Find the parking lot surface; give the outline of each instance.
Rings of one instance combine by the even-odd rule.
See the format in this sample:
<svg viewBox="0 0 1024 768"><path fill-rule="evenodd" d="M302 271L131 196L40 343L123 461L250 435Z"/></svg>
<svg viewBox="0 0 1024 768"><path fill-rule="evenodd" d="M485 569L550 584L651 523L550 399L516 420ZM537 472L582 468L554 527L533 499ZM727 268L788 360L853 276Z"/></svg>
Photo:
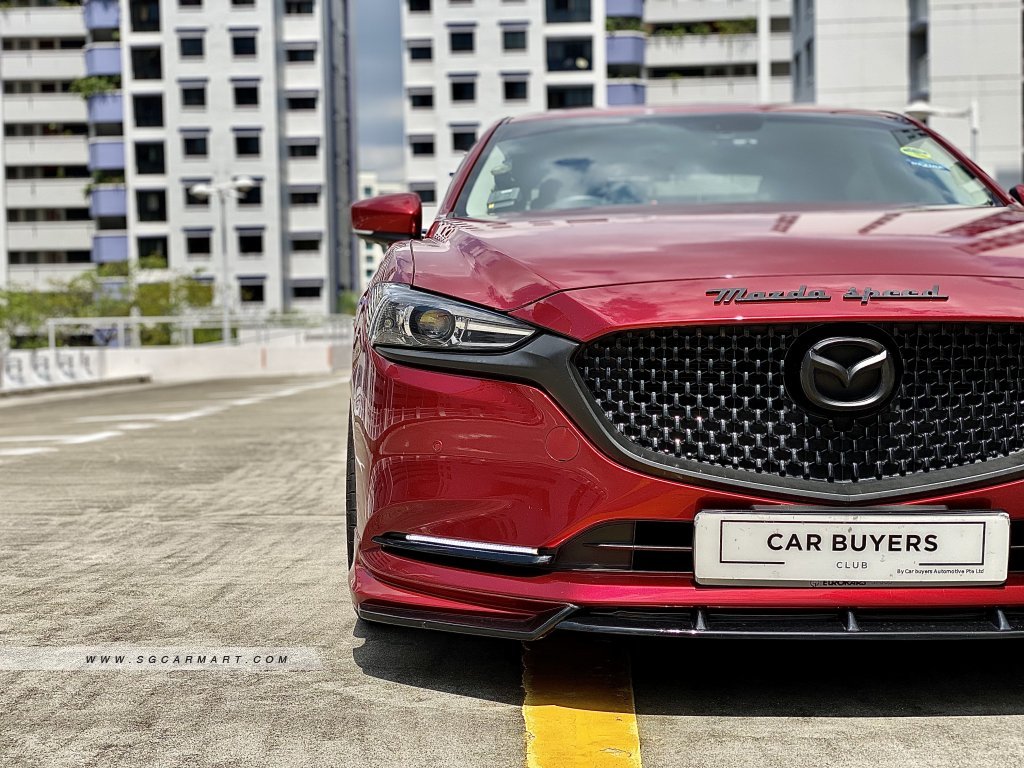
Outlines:
<svg viewBox="0 0 1024 768"><path fill-rule="evenodd" d="M0 410L0 766L526 766L873 766L1017 765L1024 760L1024 648L1004 641L942 644L666 641L624 642L564 634L525 649L517 643L371 626L354 620L345 583L343 494L348 385L340 378L291 378L134 388L52 400L5 403ZM82 648L104 648L132 659L154 648L167 657L215 648L291 649L316 663L275 669L234 666L176 667L173 662L102 667L74 660ZM64 649L69 668L45 659L34 667L25 661Z"/></svg>

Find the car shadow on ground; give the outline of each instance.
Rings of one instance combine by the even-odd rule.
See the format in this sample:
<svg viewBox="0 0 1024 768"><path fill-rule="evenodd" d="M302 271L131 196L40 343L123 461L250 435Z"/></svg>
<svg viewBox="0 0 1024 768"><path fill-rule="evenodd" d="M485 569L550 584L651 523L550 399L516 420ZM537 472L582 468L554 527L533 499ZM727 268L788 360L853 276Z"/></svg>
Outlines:
<svg viewBox="0 0 1024 768"><path fill-rule="evenodd" d="M1024 715L1024 643L1015 640L899 641L702 640L637 640L629 642L637 714L754 717L914 717Z"/></svg>
<svg viewBox="0 0 1024 768"><path fill-rule="evenodd" d="M359 619L354 628L354 636L365 641L353 650L353 658L358 667L368 676L445 693L520 706L523 700L521 658L520 642L368 623Z"/></svg>
<svg viewBox="0 0 1024 768"><path fill-rule="evenodd" d="M918 717L1024 715L1024 641L1005 640L949 641L845 641L666 639L618 639L559 632L557 643L577 647L581 658L629 658L637 714L718 717ZM514 705L522 704L522 646L519 642L370 624L359 620L353 634L365 641L353 651L354 662L370 677L449 694ZM580 706L580 700L567 688L565 705Z"/></svg>

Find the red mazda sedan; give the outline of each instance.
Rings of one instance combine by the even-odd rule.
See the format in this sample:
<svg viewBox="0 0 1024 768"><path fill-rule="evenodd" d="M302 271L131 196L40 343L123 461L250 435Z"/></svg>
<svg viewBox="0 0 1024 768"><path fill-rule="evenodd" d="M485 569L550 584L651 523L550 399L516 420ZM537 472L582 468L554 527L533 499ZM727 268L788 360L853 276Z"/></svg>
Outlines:
<svg viewBox="0 0 1024 768"><path fill-rule="evenodd" d="M714 108L560 112L498 122L470 152L424 236L418 197L398 194L353 205L353 225L364 238L393 244L358 309L354 347L347 504L351 589L358 614L367 621L536 640L553 630L677 636L1008 637L1024 635L1024 209L972 162L922 124L896 114L802 108Z"/></svg>

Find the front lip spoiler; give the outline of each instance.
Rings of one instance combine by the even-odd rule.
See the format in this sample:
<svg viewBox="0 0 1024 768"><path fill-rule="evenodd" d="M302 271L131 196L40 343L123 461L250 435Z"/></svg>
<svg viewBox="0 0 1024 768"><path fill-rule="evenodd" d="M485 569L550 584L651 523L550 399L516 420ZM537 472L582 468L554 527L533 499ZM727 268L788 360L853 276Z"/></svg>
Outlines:
<svg viewBox="0 0 1024 768"><path fill-rule="evenodd" d="M1024 610L1018 607L983 609L970 608L921 611L859 611L855 610L813 611L764 610L743 612L722 612L703 608L651 611L625 609L591 611L567 604L526 620L448 613L427 610L365 604L357 608L358 617L368 621L421 629L429 629L528 642L539 640L556 630L633 637L656 637L763 640L768 639L915 640L1024 639Z"/></svg>

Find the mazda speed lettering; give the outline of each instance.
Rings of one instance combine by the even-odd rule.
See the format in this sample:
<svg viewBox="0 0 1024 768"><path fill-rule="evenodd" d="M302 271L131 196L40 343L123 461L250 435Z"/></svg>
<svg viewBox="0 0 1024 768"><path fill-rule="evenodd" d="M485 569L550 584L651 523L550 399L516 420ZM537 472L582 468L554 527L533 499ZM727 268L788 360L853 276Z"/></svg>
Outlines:
<svg viewBox="0 0 1024 768"><path fill-rule="evenodd" d="M1024 207L945 140L915 120L895 114L788 107L694 108L586 110L501 120L471 150L424 234L416 195L394 195L353 205L353 225L362 237L391 246L360 305L356 317L348 459L347 528L351 587L357 612L368 621L526 639L561 631L683 636L1024 637Z"/></svg>

